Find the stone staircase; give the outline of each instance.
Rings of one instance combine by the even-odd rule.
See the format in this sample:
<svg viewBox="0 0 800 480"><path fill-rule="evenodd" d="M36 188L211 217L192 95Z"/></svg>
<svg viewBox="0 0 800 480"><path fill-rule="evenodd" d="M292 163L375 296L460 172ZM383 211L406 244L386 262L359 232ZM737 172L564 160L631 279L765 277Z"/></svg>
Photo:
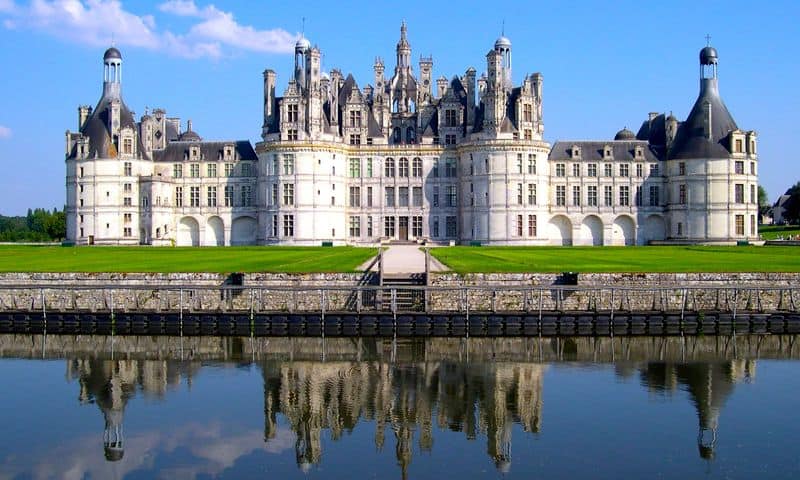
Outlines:
<svg viewBox="0 0 800 480"><path fill-rule="evenodd" d="M386 311L392 311L392 288L397 287L395 299L396 311L400 312L425 311L425 294L423 289L415 289L407 287L422 286L426 286L426 277L424 273L397 273L395 274L384 274L382 279L381 304L381 310Z"/></svg>

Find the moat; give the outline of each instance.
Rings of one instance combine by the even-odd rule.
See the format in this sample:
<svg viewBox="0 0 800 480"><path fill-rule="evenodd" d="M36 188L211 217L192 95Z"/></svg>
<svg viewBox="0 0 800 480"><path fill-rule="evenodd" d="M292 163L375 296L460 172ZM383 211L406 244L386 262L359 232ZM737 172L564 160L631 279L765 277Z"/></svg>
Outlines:
<svg viewBox="0 0 800 480"><path fill-rule="evenodd" d="M0 415L5 434L0 437L0 478L439 478L443 475L476 478L796 478L800 464L789 443L800 435L800 423L792 421L799 386L800 348L794 335L594 338L588 337L447 339L179 337L60 335L0 335L0 375L6 382Z"/></svg>

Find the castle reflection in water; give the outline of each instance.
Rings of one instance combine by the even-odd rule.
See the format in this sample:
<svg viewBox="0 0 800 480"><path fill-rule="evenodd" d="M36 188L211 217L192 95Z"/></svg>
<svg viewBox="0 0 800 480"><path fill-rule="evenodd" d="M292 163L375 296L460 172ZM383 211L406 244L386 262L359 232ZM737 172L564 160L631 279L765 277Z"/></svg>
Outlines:
<svg viewBox="0 0 800 480"><path fill-rule="evenodd" d="M264 442L273 440L280 424L287 423L295 435L295 452L298 467L304 470L322 461L324 431L335 441L364 422L374 427L374 441L377 449L394 448L399 467L404 477L412 460L415 442L421 452L434 449L434 430L439 429L461 432L470 440L486 439L486 452L500 472L509 470L512 460L512 426L519 425L524 432L538 434L542 428L544 376L549 363L527 358L512 361L501 357L515 345L479 345L474 356L446 354L452 343L444 347L435 340L416 341L405 355L397 355L394 349L386 360L387 343L365 346L359 342L357 359L311 360L306 353L297 359L277 340L273 340L273 355L260 355L254 362L261 371L264 385ZM689 393L698 415L698 449L702 458L713 458L720 412L737 383L754 379L757 361L715 357L702 347L698 356L674 359L674 344L662 348L660 357L649 355L638 359L630 353L643 346L628 342L628 355L622 347L613 367L617 376L627 378L638 376L643 386L653 393L668 395L681 388ZM78 352L67 364L67 379L78 381L80 403L96 403L105 418L104 451L106 460L115 461L124 456L123 416L127 403L137 394L161 398L182 382L191 383L206 359L110 359ZM240 344L231 349L230 339L223 339L219 359L250 363ZM0 355L9 357L9 348L3 348ZM565 347L550 344L557 352ZM578 342L567 348L583 348Z"/></svg>

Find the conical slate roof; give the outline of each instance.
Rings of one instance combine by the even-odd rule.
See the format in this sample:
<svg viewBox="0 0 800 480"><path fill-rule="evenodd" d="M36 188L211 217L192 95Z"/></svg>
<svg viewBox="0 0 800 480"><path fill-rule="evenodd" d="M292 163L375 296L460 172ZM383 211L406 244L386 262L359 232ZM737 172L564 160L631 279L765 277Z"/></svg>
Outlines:
<svg viewBox="0 0 800 480"><path fill-rule="evenodd" d="M685 122L681 123L674 142L668 154L669 159L722 158L728 157L730 153L727 144L727 139L731 131L738 130L737 126L719 94L716 78L703 78L701 82L701 88L699 96ZM706 115L710 109L710 139L706 133Z"/></svg>

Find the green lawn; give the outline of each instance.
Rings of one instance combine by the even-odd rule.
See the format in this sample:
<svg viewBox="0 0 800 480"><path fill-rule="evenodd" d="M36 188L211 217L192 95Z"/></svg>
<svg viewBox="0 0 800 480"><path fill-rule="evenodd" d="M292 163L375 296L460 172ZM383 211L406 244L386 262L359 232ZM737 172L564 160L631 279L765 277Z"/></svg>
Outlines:
<svg viewBox="0 0 800 480"><path fill-rule="evenodd" d="M364 262L377 254L377 249L348 247L115 247L4 246L0 247L0 272L211 272L218 273L241 272L274 272L297 273L328 272L353 272Z"/></svg>
<svg viewBox="0 0 800 480"><path fill-rule="evenodd" d="M796 225L763 225L759 227L759 233L762 238L766 240L772 240L780 238L787 239L792 236L800 235L800 226Z"/></svg>
<svg viewBox="0 0 800 480"><path fill-rule="evenodd" d="M522 272L667 272L800 272L800 247L716 247L694 246L648 246L644 247L448 247L431 249L431 254L451 269L457 273Z"/></svg>

